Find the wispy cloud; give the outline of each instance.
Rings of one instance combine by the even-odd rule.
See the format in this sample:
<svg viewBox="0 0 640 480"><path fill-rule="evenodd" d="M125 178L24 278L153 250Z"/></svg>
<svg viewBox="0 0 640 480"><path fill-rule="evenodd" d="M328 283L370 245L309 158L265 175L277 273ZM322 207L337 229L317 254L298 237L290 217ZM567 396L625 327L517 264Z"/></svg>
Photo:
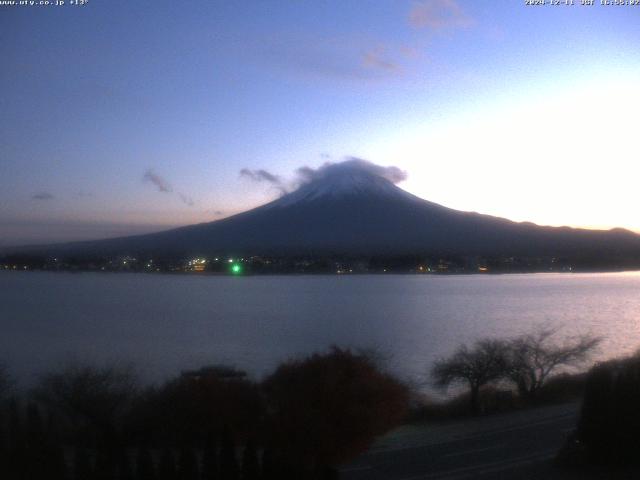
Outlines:
<svg viewBox="0 0 640 480"><path fill-rule="evenodd" d="M287 193L288 187L281 177L262 169L253 170L246 168L242 168L239 173L240 177L245 178L253 182L260 183L265 183L276 189L282 194Z"/></svg>
<svg viewBox="0 0 640 480"><path fill-rule="evenodd" d="M261 53L261 60L281 68L294 71L307 77L343 81L368 82L394 78L401 70L397 58L403 59L398 53L396 47L387 43L386 39L367 38L344 35L340 37L317 36L305 34L291 34L265 40L264 44L258 47Z"/></svg>
<svg viewBox="0 0 640 480"><path fill-rule="evenodd" d="M414 59L420 56L421 53L419 49L414 47L404 45L406 46L400 46L399 50L402 56L409 59Z"/></svg>
<svg viewBox="0 0 640 480"><path fill-rule="evenodd" d="M271 173L263 169L251 170L247 168L240 169L240 176L251 180L257 182L265 182L277 185L281 183L281 180L279 176Z"/></svg>
<svg viewBox="0 0 640 480"><path fill-rule="evenodd" d="M400 69L399 65L385 56L385 49L382 47L377 47L365 52L362 57L362 63L365 67L379 69L391 72L398 72Z"/></svg>
<svg viewBox="0 0 640 480"><path fill-rule="evenodd" d="M92 197L95 195L93 193L89 192L82 191L78 191L73 194L74 198L87 198Z"/></svg>
<svg viewBox="0 0 640 480"><path fill-rule="evenodd" d="M48 192L42 191L44 192L39 192L31 196L31 199L39 201L47 201L55 199L54 195Z"/></svg>
<svg viewBox="0 0 640 480"><path fill-rule="evenodd" d="M145 181L150 182L156 186L160 192L169 193L173 192L173 189L169 182L161 176L157 174L151 169L150 169L145 172L143 179Z"/></svg>
<svg viewBox="0 0 640 480"><path fill-rule="evenodd" d="M455 28L467 28L473 24L473 20L459 4L456 0L423 0L415 3L409 14L409 21L410 25L416 28L424 28L434 30L441 30Z"/></svg>
<svg viewBox="0 0 640 480"><path fill-rule="evenodd" d="M206 214L210 214L214 216L219 217L225 215L225 212L221 210L216 210L210 209L205 211Z"/></svg>
<svg viewBox="0 0 640 480"><path fill-rule="evenodd" d="M412 74L421 71L423 56L428 46L423 35L417 35L413 32L403 32L399 35L391 35L372 28L365 33L361 30L345 31L319 31L298 28L268 33L249 39L240 55L250 55L253 61L305 81L332 81L360 85L375 85L387 82L400 82L414 78ZM475 25L475 20L467 11L467 3L460 0L416 0L409 3L399 2L394 12L397 17L388 21L398 23L406 30L414 29L438 32L446 32Z"/></svg>
<svg viewBox="0 0 640 480"><path fill-rule="evenodd" d="M148 169L143 176L143 181L152 183L157 188L159 192L166 193L174 193L173 187L165 178L158 174L152 169ZM182 203L186 205L191 207L195 204L194 200L189 196L179 191L175 193Z"/></svg>
<svg viewBox="0 0 640 480"><path fill-rule="evenodd" d="M177 194L182 202L189 206L193 206L195 204L194 203L193 199L189 196L179 192Z"/></svg>

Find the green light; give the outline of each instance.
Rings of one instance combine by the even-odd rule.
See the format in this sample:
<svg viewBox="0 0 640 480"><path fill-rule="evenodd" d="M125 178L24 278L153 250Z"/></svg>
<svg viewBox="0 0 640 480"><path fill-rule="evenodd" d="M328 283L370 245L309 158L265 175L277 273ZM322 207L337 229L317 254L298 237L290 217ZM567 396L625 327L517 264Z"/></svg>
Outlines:
<svg viewBox="0 0 640 480"><path fill-rule="evenodd" d="M235 274L240 274L241 272L241 266L238 264L233 264L231 268L232 273Z"/></svg>

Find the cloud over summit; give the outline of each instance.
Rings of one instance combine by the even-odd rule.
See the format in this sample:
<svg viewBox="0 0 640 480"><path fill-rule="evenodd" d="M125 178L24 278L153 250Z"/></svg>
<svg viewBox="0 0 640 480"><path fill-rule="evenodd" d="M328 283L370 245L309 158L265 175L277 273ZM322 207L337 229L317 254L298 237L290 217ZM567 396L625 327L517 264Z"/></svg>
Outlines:
<svg viewBox="0 0 640 480"><path fill-rule="evenodd" d="M241 178L245 178L257 183L267 184L276 189L282 194L289 193L306 184L313 181L336 175L355 175L363 173L383 178L395 184L399 183L407 179L407 173L396 166L381 166L366 160L354 157L348 157L344 160L339 162L326 162L317 168L305 165L296 169L292 178L287 181L280 176L263 169L252 170L247 168L241 169L239 173Z"/></svg>
<svg viewBox="0 0 640 480"><path fill-rule="evenodd" d="M396 166L381 166L366 160L354 157L350 157L338 163L327 162L321 166L315 169L311 167L305 166L298 168L296 172L302 184L331 175L345 175L361 173L362 172L383 178L388 180L395 184L399 183L407 179L407 173Z"/></svg>

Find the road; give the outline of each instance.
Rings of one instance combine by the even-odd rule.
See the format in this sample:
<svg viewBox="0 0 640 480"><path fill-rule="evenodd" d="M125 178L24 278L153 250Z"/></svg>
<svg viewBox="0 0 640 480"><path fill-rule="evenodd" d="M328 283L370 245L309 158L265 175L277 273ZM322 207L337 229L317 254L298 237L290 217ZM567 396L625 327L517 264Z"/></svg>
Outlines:
<svg viewBox="0 0 640 480"><path fill-rule="evenodd" d="M437 425L411 426L402 428L383 438L368 452L341 470L341 480L396 480L493 479L560 478L564 477L555 470L551 461L577 423L579 404L566 404Z"/></svg>

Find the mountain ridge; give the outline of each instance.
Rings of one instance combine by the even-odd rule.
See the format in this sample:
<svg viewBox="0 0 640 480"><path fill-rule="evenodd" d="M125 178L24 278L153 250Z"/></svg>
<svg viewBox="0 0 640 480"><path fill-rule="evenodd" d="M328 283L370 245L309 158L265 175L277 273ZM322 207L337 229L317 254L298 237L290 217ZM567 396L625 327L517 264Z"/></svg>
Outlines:
<svg viewBox="0 0 640 480"><path fill-rule="evenodd" d="M340 254L352 255L439 254L471 256L619 256L640 258L640 236L625 229L599 230L539 226L530 222L519 222L474 212L458 211L420 198L401 189L373 164L356 159L320 168L295 190L269 203L224 219L143 235L14 249L14 251L67 255L151 255L178 256L223 254L244 255L317 255Z"/></svg>

